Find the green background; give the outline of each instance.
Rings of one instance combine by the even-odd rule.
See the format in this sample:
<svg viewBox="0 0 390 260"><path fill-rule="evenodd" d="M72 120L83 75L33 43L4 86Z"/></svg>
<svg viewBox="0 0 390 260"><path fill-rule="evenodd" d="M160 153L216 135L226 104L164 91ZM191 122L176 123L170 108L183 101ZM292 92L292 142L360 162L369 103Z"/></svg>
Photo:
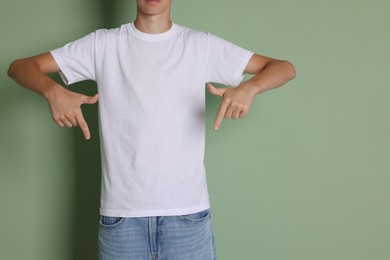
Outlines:
<svg viewBox="0 0 390 260"><path fill-rule="evenodd" d="M257 95L246 118L241 120L224 119L218 132L213 130L213 123L221 98L207 93L206 151L205 160L216 239L218 258L224 260L251 259L357 260L390 259L390 190L390 127L389 114L390 28L389 1L330 0L326 1L308 0L239 1L229 0L173 0L172 20L179 24L213 33L260 54L291 61L297 69L297 78L282 87ZM19 86L5 75L11 60L50 51L101 27L115 27L135 19L135 0L34 0L1 0L0 17L0 203L0 258L41 260L96 259L99 197L100 193L100 165L97 120L97 105L82 107L92 132L92 140L84 142L80 129L61 129L52 122L46 101L41 97ZM97 91L95 82L82 82L69 87L77 91L91 95Z"/></svg>

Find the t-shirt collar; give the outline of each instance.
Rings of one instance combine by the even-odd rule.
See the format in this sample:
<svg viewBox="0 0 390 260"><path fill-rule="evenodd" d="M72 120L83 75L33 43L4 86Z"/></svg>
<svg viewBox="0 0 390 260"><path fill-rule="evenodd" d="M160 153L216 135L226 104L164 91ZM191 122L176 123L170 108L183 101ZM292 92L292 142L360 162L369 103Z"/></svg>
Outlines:
<svg viewBox="0 0 390 260"><path fill-rule="evenodd" d="M129 27L132 34L139 38L143 40L150 41L160 41L168 39L172 37L176 34L177 29L177 25L173 22L169 30L166 31L162 33L152 34L147 33L143 32L136 28L134 22L131 22Z"/></svg>

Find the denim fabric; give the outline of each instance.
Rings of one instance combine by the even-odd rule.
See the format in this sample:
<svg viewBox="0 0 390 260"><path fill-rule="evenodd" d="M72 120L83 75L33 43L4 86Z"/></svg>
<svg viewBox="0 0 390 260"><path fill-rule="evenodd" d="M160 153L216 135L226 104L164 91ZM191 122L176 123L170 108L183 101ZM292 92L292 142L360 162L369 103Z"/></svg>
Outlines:
<svg viewBox="0 0 390 260"><path fill-rule="evenodd" d="M118 217L100 216L99 229L99 240L98 251L99 260L216 260L216 252L214 234L210 209L208 209L191 214L171 216L139 217Z"/></svg>

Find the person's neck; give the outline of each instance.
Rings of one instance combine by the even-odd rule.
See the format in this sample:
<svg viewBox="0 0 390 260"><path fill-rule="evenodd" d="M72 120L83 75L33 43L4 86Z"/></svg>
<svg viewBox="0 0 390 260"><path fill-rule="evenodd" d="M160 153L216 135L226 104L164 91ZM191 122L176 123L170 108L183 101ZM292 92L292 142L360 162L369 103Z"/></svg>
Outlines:
<svg viewBox="0 0 390 260"><path fill-rule="evenodd" d="M149 16L145 17L143 16L137 15L136 19L134 22L135 27L139 30L145 33L152 34L156 34L163 33L167 31L171 28L172 24L172 23L169 17L155 16Z"/></svg>

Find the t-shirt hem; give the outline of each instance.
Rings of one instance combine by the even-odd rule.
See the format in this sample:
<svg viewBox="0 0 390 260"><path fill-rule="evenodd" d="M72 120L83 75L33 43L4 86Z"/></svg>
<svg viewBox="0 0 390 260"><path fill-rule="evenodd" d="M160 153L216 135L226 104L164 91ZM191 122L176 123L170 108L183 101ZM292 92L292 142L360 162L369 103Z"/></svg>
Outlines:
<svg viewBox="0 0 390 260"><path fill-rule="evenodd" d="M206 203L195 207L179 208L170 209L156 210L112 210L100 209L100 215L116 217L137 217L160 216L170 216L190 214L204 210L209 209L210 207L210 203Z"/></svg>

